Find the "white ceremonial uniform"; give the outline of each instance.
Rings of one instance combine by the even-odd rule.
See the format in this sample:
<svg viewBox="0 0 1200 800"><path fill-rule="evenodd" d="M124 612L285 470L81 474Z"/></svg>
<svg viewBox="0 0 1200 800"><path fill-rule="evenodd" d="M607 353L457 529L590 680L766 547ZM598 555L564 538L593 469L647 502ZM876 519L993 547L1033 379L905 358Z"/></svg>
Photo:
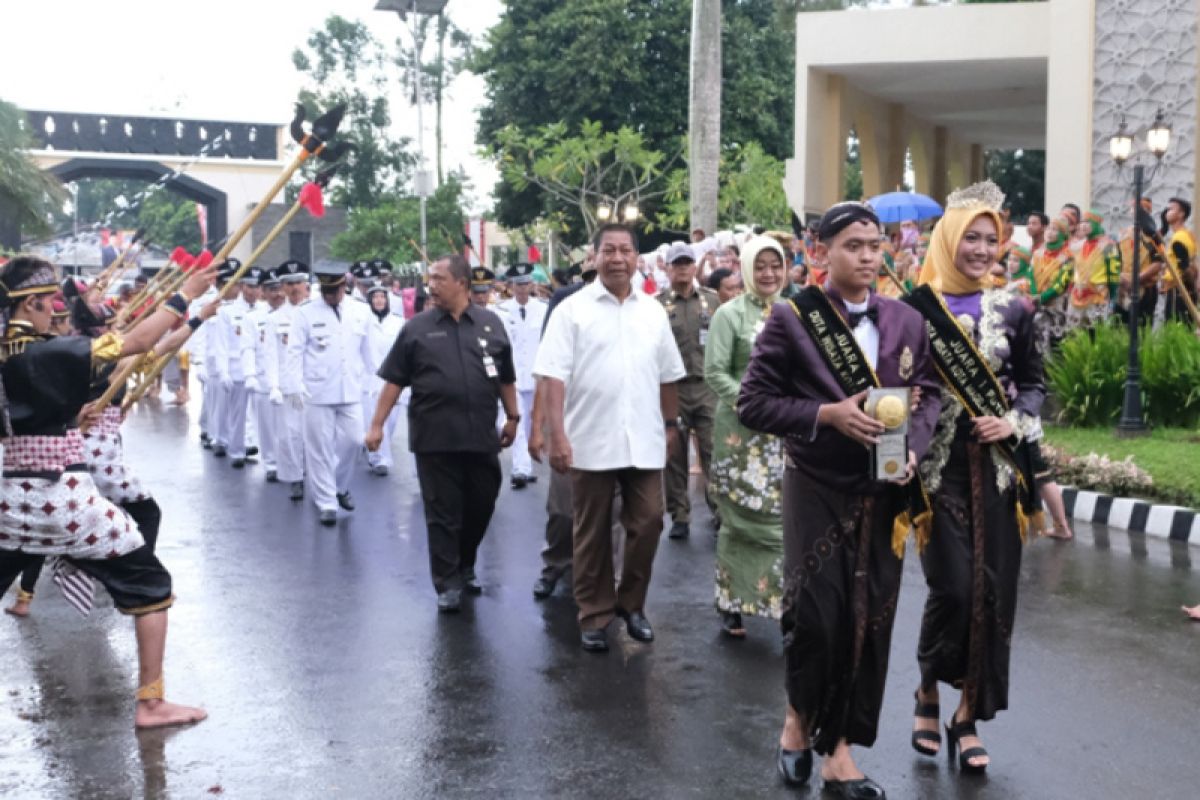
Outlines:
<svg viewBox="0 0 1200 800"><path fill-rule="evenodd" d="M212 411L211 386L213 382L209 380L206 359L206 344L212 325L208 321L193 332L184 348L189 355L190 374L195 376L200 384L201 391L200 408L198 424L202 434L211 435ZM210 288L205 294L193 301L189 307L188 318L198 317L202 308L215 299L217 290Z"/></svg>
<svg viewBox="0 0 1200 800"><path fill-rule="evenodd" d="M218 443L227 447L229 456L234 459L244 459L246 455L246 421L249 398L249 391L246 383L248 366L252 367L253 349L250 329L252 324L247 318L253 307L240 298L222 306L213 320L215 324L209 344L213 352L222 385L221 418L221 438Z"/></svg>
<svg viewBox="0 0 1200 800"><path fill-rule="evenodd" d="M336 494L348 492L355 457L362 447L364 425L361 412L362 376L369 369L366 318L354 305L358 302L345 297L336 309L320 296L297 307L290 329L285 371L282 377L285 395L303 397L307 481L318 510L337 511Z"/></svg>
<svg viewBox="0 0 1200 800"><path fill-rule="evenodd" d="M270 389L266 367L267 361L266 339L268 335L267 320L272 309L266 301L259 301L247 316L247 327L249 356L246 360L248 369L247 377L254 379L246 381L249 388L249 402L253 409L261 460L267 471L277 471L277 430L275 409L270 403Z"/></svg>
<svg viewBox="0 0 1200 800"><path fill-rule="evenodd" d="M385 382L376 374L399 336L404 323L403 319L389 312L381 319L372 311L367 324L370 373L366 375L363 385L362 405L364 422L368 425L373 417L380 394ZM373 467L382 465L390 469L395 465L392 453L392 436L401 412L401 403L393 405L384 425L384 436L380 448L374 452L368 452L368 463Z"/></svg>
<svg viewBox="0 0 1200 800"><path fill-rule="evenodd" d="M234 301L222 301L217 313L201 328L207 330L204 348L204 358L206 377L206 393L205 404L208 409L208 432L214 447L226 447L228 443L228 434L225 429L225 409L229 392L223 384L222 375L226 372L228 359L226 354L225 335L221 318L222 311L232 305Z"/></svg>
<svg viewBox="0 0 1200 800"><path fill-rule="evenodd" d="M514 298L506 300L498 306L506 313L500 315L505 325L511 345L516 378L516 388L521 418L512 448L512 475L528 478L533 476L533 467L527 444L530 429L533 400L536 384L533 374L533 367L547 310L547 303L532 296L523 306Z"/></svg>
<svg viewBox="0 0 1200 800"><path fill-rule="evenodd" d="M298 306L289 302L269 312L266 317L266 336L264 342L264 366L269 401L271 405L275 428L275 461L278 480L285 483L294 483L304 480L304 410L282 400L285 394L282 376L285 369L290 328Z"/></svg>

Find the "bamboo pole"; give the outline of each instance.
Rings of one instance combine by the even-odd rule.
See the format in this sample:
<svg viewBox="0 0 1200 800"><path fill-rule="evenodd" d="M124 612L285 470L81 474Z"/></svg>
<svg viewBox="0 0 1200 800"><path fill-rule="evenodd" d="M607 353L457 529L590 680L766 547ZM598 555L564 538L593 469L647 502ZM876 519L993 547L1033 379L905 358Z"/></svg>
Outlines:
<svg viewBox="0 0 1200 800"><path fill-rule="evenodd" d="M255 263L265 252L269 246L291 222L303 207L299 198L272 229L249 257L221 288L215 301L223 300ZM173 357L191 337L191 331L178 346L168 352L157 357L151 366L145 373L141 381L132 392L128 393L121 408L128 409L141 398Z"/></svg>

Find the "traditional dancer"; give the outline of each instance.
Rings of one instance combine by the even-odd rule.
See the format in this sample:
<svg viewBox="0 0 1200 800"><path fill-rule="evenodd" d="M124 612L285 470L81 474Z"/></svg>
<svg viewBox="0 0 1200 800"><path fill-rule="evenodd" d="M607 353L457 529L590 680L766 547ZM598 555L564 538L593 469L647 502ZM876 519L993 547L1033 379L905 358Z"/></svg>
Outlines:
<svg viewBox="0 0 1200 800"><path fill-rule="evenodd" d="M1074 273L1073 260L1070 248L1070 221L1064 217L1056 217L1046 230L1043 247L1033 252L1033 282L1030 293L1035 305L1038 321L1037 330L1040 337L1039 341L1043 352L1048 352L1066 335L1067 327L1065 308L1066 301L1065 296L1071 285L1071 280Z"/></svg>
<svg viewBox="0 0 1200 800"><path fill-rule="evenodd" d="M130 516L99 493L84 463L83 441L75 424L86 403L94 370L110 368L119 358L147 351L186 310L191 297L200 296L214 278L209 268L189 275L182 290L124 337L109 333L98 338L48 336L51 312L49 298L58 288L53 265L33 256L17 256L0 270L0 311L5 327L0 356L0 378L6 403L0 422L4 448L3 476L0 487L0 592L4 591L33 557L57 555L103 584L119 610L135 617L139 662L139 685L134 723L141 728L197 722L207 717L205 711L164 701L162 670L168 608L173 602L170 576L144 541Z"/></svg>
<svg viewBox="0 0 1200 800"><path fill-rule="evenodd" d="M1162 234L1164 238L1167 261L1175 270L1164 269L1159 277L1158 298L1155 308L1154 323L1157 328L1166 321L1177 320L1190 326L1194 325L1185 301L1179 294L1186 291L1195 298L1196 268L1195 263L1196 243L1192 234L1185 226L1191 212L1191 204L1180 198L1171 198L1162 215ZM1182 285L1174 279L1176 274L1182 279Z"/></svg>
<svg viewBox="0 0 1200 800"><path fill-rule="evenodd" d="M1077 228L1077 234L1083 242L1075 259L1074 270L1067 311L1067 322L1070 327L1089 329L1111 317L1119 284L1121 267L1118 249L1104 231L1102 217L1094 212L1088 212Z"/></svg>
<svg viewBox="0 0 1200 800"><path fill-rule="evenodd" d="M782 621L786 667L787 706L777 765L787 784L803 784L811 774L813 750L825 757L821 770L825 789L847 799L872 800L885 797L884 789L861 773L851 754L851 745L871 746L876 737L901 574L904 540L913 523L922 529L929 513L915 470L931 436L940 406L940 393L922 318L912 308L869 291L880 270L882 232L877 215L863 203L841 203L828 210L821 220L815 256L829 267L825 286L810 286L792 300L776 305L759 336L741 384L737 414L748 428L787 437L783 498L785 589ZM867 448L876 443L885 426L861 409L871 387L920 387L919 398L910 420L908 468L901 485L873 480Z"/></svg>
<svg viewBox="0 0 1200 800"><path fill-rule="evenodd" d="M998 253L1003 195L990 181L950 195L946 214L935 228L923 284L904 300L925 315L935 362L948 389L934 438L919 470L933 501L932 533L921 558L929 590L917 654L921 672L912 743L919 752L932 755L939 751L939 682L962 688L961 698L946 728L951 757L957 752L962 770L983 771L990 762L974 727L977 720L989 720L1008 706L1008 667L1022 547L1029 524L1041 524L1031 493L1034 482L1025 440L1036 427L1045 389L1032 312L1014 293L983 288L987 274Z"/></svg>

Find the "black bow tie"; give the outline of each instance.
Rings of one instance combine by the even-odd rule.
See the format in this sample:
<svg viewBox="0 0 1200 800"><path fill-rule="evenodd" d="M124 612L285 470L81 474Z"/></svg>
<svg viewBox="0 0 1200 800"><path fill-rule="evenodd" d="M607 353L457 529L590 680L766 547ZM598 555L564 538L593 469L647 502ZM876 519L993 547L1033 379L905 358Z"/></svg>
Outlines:
<svg viewBox="0 0 1200 800"><path fill-rule="evenodd" d="M872 323L878 325L878 306L872 306L861 312L848 312L848 322L852 330L856 328L864 318L870 319Z"/></svg>

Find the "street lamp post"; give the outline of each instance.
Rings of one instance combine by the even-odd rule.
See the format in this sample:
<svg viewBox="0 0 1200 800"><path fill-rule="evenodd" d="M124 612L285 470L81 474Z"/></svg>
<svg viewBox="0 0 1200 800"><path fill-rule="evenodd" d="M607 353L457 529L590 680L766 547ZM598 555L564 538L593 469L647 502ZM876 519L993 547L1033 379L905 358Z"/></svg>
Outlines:
<svg viewBox="0 0 1200 800"><path fill-rule="evenodd" d="M1140 254L1141 250L1141 206L1145 180L1144 166L1136 163L1133 168L1133 185L1134 189L1130 294L1128 317L1129 331L1128 365L1121 414L1117 428L1118 436L1129 438L1146 435L1150 430L1143 417L1140 382L1139 327ZM1154 173L1170 144L1170 129L1164 121L1161 109L1156 115L1154 124L1147 132L1147 147L1156 159ZM1134 139L1126 130L1126 125L1123 118L1118 131L1110 140L1110 155L1120 169L1133 154Z"/></svg>
<svg viewBox="0 0 1200 800"><path fill-rule="evenodd" d="M419 24L419 16L435 16L443 13L448 0L376 0L375 10L397 12L402 22L409 21L410 30L414 43L414 79L418 125L417 141L418 157L418 166L415 178L415 188L419 197L420 211L420 238L422 271L426 270L425 256L428 252L427 229L427 200L433 189L432 178L425 161L424 142L421 54L424 42L424 35ZM413 19L408 20L409 13Z"/></svg>

